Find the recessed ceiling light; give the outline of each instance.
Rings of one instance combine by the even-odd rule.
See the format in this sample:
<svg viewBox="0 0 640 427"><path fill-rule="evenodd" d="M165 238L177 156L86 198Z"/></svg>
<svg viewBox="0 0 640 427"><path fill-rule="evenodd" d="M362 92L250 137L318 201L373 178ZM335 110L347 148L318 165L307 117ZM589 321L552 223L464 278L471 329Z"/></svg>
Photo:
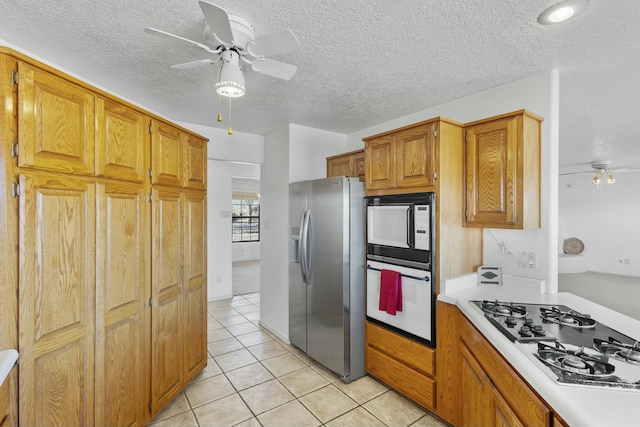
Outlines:
<svg viewBox="0 0 640 427"><path fill-rule="evenodd" d="M576 16L588 6L587 0L567 0L554 4L541 13L537 19L540 24L547 25L551 25L567 21L569 19Z"/></svg>

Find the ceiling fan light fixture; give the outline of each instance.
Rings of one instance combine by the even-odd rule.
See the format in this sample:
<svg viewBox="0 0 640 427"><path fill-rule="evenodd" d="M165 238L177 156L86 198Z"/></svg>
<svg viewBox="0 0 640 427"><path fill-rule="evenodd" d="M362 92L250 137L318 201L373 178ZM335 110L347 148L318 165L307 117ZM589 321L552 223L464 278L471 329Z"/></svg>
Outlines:
<svg viewBox="0 0 640 427"><path fill-rule="evenodd" d="M609 174L607 178L607 184L611 184L615 183L615 179L612 174Z"/></svg>
<svg viewBox="0 0 640 427"><path fill-rule="evenodd" d="M217 93L223 96L233 98L240 97L245 94L245 82L243 72L239 65L239 57L238 53L232 50L227 50L222 53L222 62L218 80L215 86Z"/></svg>
<svg viewBox="0 0 640 427"><path fill-rule="evenodd" d="M576 16L584 10L588 5L587 0L566 0L555 4L546 9L539 15L537 20L540 24L547 25L551 25L564 22Z"/></svg>

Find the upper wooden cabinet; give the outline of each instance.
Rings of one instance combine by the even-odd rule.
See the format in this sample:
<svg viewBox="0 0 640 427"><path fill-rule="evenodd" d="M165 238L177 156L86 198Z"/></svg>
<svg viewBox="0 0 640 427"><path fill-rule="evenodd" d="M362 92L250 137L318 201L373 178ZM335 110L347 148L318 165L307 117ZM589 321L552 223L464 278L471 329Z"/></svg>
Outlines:
<svg viewBox="0 0 640 427"><path fill-rule="evenodd" d="M327 158L327 177L341 176L352 177L356 177L363 181L365 176L364 155L364 150L357 150L351 152L345 153Z"/></svg>
<svg viewBox="0 0 640 427"><path fill-rule="evenodd" d="M145 115L131 108L100 96L96 96L97 143L96 152L96 175L117 179L142 182L147 174L145 167L148 163L149 141L148 123L150 119Z"/></svg>
<svg viewBox="0 0 640 427"><path fill-rule="evenodd" d="M183 148L187 138L186 134L174 127L156 120L152 120L151 145L151 156L152 184L158 184L176 187L183 187L184 168L183 163L184 157L183 152Z"/></svg>
<svg viewBox="0 0 640 427"><path fill-rule="evenodd" d="M174 187L187 187L195 189L206 189L206 166L207 159L206 140L187 133L175 127L152 119L151 126L151 174L152 184L164 185Z"/></svg>
<svg viewBox="0 0 640 427"><path fill-rule="evenodd" d="M466 226L474 227L520 229L540 227L540 151L541 123L543 119L525 110L515 112L482 120L465 125L466 157L466 207L465 212Z"/></svg>
<svg viewBox="0 0 640 427"><path fill-rule="evenodd" d="M186 151L184 164L186 169L185 173L186 181L185 186L190 188L203 190L206 188L207 178L207 149L206 140L197 137L192 135L189 135L184 146Z"/></svg>
<svg viewBox="0 0 640 427"><path fill-rule="evenodd" d="M367 194L379 194L389 190L395 192L406 190L413 192L418 191L425 191L435 183L435 142L437 135L438 119L427 122L423 122L412 126L365 138L365 179Z"/></svg>
<svg viewBox="0 0 640 427"><path fill-rule="evenodd" d="M94 94L89 90L24 62L18 61L18 113L20 120L18 143L19 167L31 168L94 176L95 137L95 111Z"/></svg>

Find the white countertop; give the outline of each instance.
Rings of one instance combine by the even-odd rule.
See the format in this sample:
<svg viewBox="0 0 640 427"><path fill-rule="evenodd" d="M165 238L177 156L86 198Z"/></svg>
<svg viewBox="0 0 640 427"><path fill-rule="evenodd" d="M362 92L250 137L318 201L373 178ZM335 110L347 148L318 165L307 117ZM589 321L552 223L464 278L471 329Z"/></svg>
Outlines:
<svg viewBox="0 0 640 427"><path fill-rule="evenodd" d="M3 384L11 369L14 365L18 357L18 353L15 349L6 350L0 351L0 385Z"/></svg>
<svg viewBox="0 0 640 427"><path fill-rule="evenodd" d="M543 284L526 279L504 276L503 286L489 285L476 286L476 274L472 274L445 281L442 286L442 292L437 299L450 304L455 304L505 358L553 409L561 417L572 427L595 426L639 426L640 402L640 391L562 385L551 379L537 364L541 362L527 356L486 319L483 313L469 301L476 300L495 299L519 303L562 304L578 311L591 314L592 318L635 339L640 339L640 321L614 311L570 293L542 294Z"/></svg>

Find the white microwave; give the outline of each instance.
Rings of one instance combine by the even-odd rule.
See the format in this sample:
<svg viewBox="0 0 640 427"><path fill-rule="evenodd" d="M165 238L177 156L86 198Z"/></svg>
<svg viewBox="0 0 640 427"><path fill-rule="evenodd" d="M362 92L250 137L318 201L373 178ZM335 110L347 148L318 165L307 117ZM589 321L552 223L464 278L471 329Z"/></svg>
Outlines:
<svg viewBox="0 0 640 427"><path fill-rule="evenodd" d="M383 257L427 264L431 264L431 255L434 243L433 217L435 198L433 193L415 193L396 195L367 197L367 220L366 224L367 234L367 254L370 258Z"/></svg>

